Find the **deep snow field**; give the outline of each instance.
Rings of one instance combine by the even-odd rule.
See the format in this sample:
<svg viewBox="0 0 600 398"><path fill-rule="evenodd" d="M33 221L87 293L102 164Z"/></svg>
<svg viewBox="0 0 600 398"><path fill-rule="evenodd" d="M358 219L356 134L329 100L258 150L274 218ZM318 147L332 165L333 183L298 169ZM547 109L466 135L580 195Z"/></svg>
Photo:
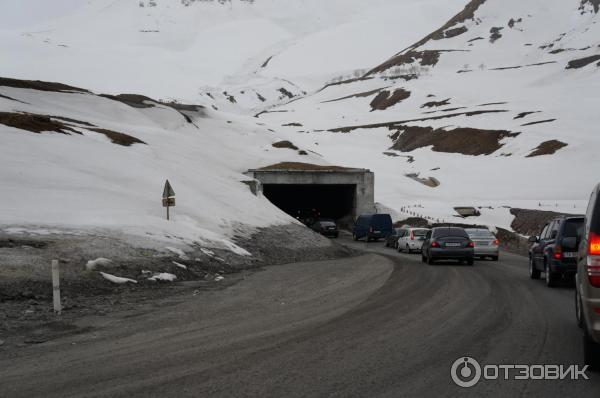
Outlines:
<svg viewBox="0 0 600 398"><path fill-rule="evenodd" d="M344 0L166 1L65 0L55 1L30 0L0 3L0 77L59 82L84 89L43 91L5 82L0 85L0 112L53 116L49 120L67 127L41 133L0 123L0 181L4 190L0 200L0 227L4 233L116 230L142 239L144 245L200 244L247 256L248 252L231 241L234 236L251 234L257 228L296 222L261 197L254 196L243 182L245 170L283 161L291 161L368 168L376 173L376 200L399 220L414 214L447 221L456 221L453 206L481 206L482 215L473 222L509 228L511 223L510 207L582 213L600 168L597 99L600 86L598 62L570 62L600 55L598 4L596 0L449 0ZM165 179L171 182L178 197L173 222L167 222L159 199ZM96 94L135 93L155 98L132 105ZM306 156L290 149L274 149L271 144L285 139L310 152ZM131 145L121 145L99 128L136 138ZM168 101L200 105L190 112L165 105ZM542 143L551 147L558 147L529 158ZM421 183L414 178L433 178L435 188Z"/></svg>

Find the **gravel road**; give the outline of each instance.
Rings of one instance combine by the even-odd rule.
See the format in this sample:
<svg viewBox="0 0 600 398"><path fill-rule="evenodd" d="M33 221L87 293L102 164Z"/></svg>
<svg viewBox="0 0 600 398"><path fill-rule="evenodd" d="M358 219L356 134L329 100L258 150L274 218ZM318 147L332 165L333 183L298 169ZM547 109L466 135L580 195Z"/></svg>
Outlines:
<svg viewBox="0 0 600 398"><path fill-rule="evenodd" d="M452 264L432 266L422 264L418 255L399 254L376 243L367 244L341 240L350 247L368 251L362 256L337 260L270 267L224 289L192 295L191 289L138 310L128 310L101 317L87 317L77 321L77 332L46 342L17 349L0 348L0 397L199 397L214 396L293 397L298 396L383 397L414 396L560 396L597 397L600 393L600 377L588 373L590 380L566 381L483 380L473 388L463 389L453 383L450 376L451 363L463 356L471 356L483 364L578 364L581 359L581 334L575 323L572 305L573 287L550 288L528 278L525 258L505 253L500 262L479 262L473 267Z"/></svg>

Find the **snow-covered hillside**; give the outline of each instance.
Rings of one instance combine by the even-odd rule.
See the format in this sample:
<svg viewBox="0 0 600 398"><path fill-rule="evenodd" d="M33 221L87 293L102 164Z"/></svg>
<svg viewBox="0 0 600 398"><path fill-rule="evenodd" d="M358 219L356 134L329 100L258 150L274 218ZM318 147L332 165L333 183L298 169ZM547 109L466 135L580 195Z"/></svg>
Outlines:
<svg viewBox="0 0 600 398"><path fill-rule="evenodd" d="M0 76L61 82L105 93L139 93L161 99L175 99L190 103L201 103L235 111L260 108L287 101L319 86L325 81L343 75L353 75L384 59L399 47L408 45L433 29L462 5L463 0L285 0L232 0L226 1L194 0L52 0L24 0L17 6L14 1L0 2L0 54L4 54L0 68ZM48 15L46 20L39 19L42 12Z"/></svg>
<svg viewBox="0 0 600 398"><path fill-rule="evenodd" d="M493 206L494 210L484 209L481 221L506 226L511 220L505 205L582 212L590 191L598 180L600 139L598 132L600 117L596 109L600 82L600 31L597 1L563 0L472 0L463 11L440 28L379 65L375 64L364 76L346 83L327 86L315 94L260 116L260 120L274 124L300 123L309 134L296 132L290 127L283 127L294 140L322 154L329 160L343 165L369 167L377 173L377 200L395 209L416 204L425 206L411 211L446 219L453 214L453 206Z"/></svg>
<svg viewBox="0 0 600 398"><path fill-rule="evenodd" d="M23 81L0 80L0 136L0 179L4 187L0 209L2 225L53 225L82 228L115 227L140 235L147 233L217 241L226 246L239 225L262 226L292 222L262 197L255 197L242 182L244 170L285 160L369 168L376 173L376 200L402 218L410 212L447 220L453 219L454 206L484 206L479 222L502 226L510 225L509 206L580 212L598 175L600 139L596 131L600 117L595 108L599 85L600 32L597 0L456 0L233 0L229 1L187 0L96 1L78 0L29 0L18 3L0 2L0 77L55 81L94 91L52 86L47 90ZM166 223L158 198L167 177L178 194L174 223ZM273 148L272 143L287 139L310 154L302 156L295 150ZM98 96L130 92L154 98ZM203 107L169 107L171 100Z"/></svg>

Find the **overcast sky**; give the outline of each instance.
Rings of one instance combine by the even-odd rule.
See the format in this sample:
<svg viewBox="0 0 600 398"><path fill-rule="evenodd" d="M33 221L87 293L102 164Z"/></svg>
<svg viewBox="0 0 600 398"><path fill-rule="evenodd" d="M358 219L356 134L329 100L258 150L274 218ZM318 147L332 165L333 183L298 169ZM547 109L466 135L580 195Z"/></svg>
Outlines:
<svg viewBox="0 0 600 398"><path fill-rule="evenodd" d="M0 29L12 29L30 26L64 14L64 11L78 7L89 2L91 0L0 0Z"/></svg>

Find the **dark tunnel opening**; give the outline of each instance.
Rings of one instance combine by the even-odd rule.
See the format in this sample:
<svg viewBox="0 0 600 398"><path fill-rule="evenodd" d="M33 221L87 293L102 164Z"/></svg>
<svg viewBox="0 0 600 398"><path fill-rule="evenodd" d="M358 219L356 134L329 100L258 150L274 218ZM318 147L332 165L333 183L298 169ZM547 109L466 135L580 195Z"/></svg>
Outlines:
<svg viewBox="0 0 600 398"><path fill-rule="evenodd" d="M314 184L309 185L287 184L265 184L263 187L263 193L273 204L291 216L299 219L304 222L304 219L313 217L315 209L319 218L332 219L345 224L349 221L351 222L354 215L356 185L336 185Z"/></svg>

